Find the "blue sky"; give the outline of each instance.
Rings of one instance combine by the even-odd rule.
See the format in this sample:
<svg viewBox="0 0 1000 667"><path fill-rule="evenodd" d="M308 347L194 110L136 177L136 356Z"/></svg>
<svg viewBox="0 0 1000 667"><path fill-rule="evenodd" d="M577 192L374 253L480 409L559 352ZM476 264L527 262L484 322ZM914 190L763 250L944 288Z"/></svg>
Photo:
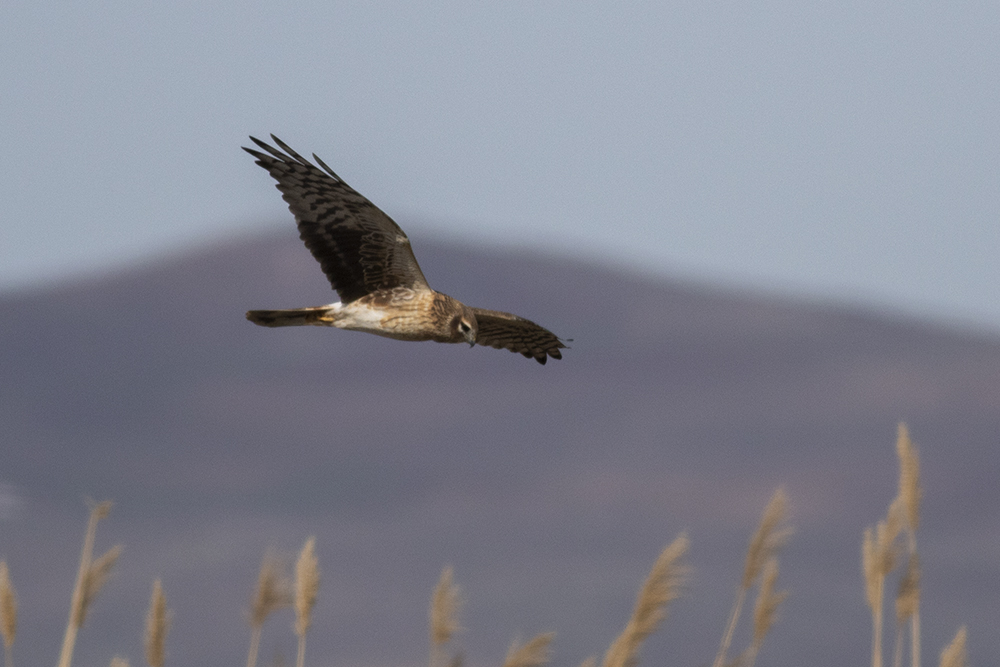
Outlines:
<svg viewBox="0 0 1000 667"><path fill-rule="evenodd" d="M538 248L642 271L853 302L1000 330L1000 85L1000 4L917 0L909 3L829 2L429 2L152 3L115 1L80 3L9 0L0 6L0 113L5 129L0 199L0 290L17 289L85 272L114 269L210 242L291 227L290 216L266 175L239 148L250 134L275 133L305 155L315 151L346 180L405 226L419 254L420 238L448 238L480 246Z"/></svg>

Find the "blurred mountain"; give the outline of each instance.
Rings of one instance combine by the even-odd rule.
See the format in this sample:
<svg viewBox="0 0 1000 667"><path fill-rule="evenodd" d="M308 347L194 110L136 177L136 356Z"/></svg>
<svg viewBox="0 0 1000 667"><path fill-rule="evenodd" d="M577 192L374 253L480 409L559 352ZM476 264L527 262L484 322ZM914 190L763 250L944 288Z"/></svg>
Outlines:
<svg viewBox="0 0 1000 667"><path fill-rule="evenodd" d="M870 311L649 278L549 257L414 242L429 283L471 305L516 312L574 340L562 359L543 366L506 351L397 341L321 328L262 329L244 321L246 309L317 305L335 300L317 266L293 234L231 244L78 283L0 296L0 421L4 429L0 477L0 556L7 559L22 603L15 657L23 665L56 660L86 519L85 498L117 501L98 535L98 549L125 544L116 575L97 600L78 642L76 665L105 665L115 653L140 663L143 619L153 577L162 577L173 619L167 661L174 664L240 664L250 636L244 618L260 559L269 546L290 553L315 533L323 580L306 658L311 665L414 665L426 660L426 603L443 564L453 564L466 601L461 639L469 665L499 665L511 638L555 629L554 665L574 665L603 650L625 624L640 583L662 547L683 530L692 538L693 581L642 653L646 664L707 665L714 655L741 572L744 548L770 495L781 484L790 496L796 533L782 557L781 585L792 593L760 657L761 664L864 665L870 653L870 621L862 593L859 552L862 530L882 517L896 489L895 429L904 419L921 449L925 487L922 533L924 660L932 660L961 624L969 625L972 657L1000 654L1000 536L997 521L1000 504L1000 339ZM267 626L261 660L295 656L290 613L284 612Z"/></svg>

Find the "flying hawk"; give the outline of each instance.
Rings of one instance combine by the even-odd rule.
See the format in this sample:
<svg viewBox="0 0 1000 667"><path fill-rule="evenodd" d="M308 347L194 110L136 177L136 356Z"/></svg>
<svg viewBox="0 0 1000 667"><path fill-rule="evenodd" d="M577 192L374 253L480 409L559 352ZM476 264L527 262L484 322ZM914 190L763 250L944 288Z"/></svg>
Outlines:
<svg viewBox="0 0 1000 667"><path fill-rule="evenodd" d="M251 136L251 140L266 153L243 147L275 180L296 221L301 237L342 300L328 305L287 310L251 310L245 316L257 325L272 327L314 325L361 331L400 340L476 344L514 351L545 365L548 357L560 359L563 342L550 331L526 319L504 312L471 308L453 298L430 288L414 257L408 237L394 221L335 174L316 154L312 154L322 171L271 134L281 151Z"/></svg>

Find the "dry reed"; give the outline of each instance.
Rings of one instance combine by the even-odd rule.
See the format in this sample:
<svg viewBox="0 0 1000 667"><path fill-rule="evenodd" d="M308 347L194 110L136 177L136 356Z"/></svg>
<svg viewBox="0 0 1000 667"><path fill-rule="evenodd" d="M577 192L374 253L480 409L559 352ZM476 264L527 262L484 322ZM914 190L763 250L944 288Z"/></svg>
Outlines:
<svg viewBox="0 0 1000 667"><path fill-rule="evenodd" d="M920 667L920 623L919 604L920 600L919 569L916 535L920 517L919 511L922 494L919 457L905 424L899 423L896 446L900 470L897 496L903 508L910 564L905 578L911 578L910 586L905 592L907 597L903 602L902 608L910 622L911 654L911 667ZM899 655L896 660L901 662L901 626L897 630L897 648ZM897 614L902 610L897 602ZM905 623L905 619L900 619L900 624Z"/></svg>
<svg viewBox="0 0 1000 667"><path fill-rule="evenodd" d="M656 630L661 621L665 618L667 605L679 596L681 588L687 577L688 567L679 562L689 549L689 539L682 533L659 556L639 593L633 613L624 630L609 647L604 658L603 667L634 667L638 661L638 651L645 638Z"/></svg>
<svg viewBox="0 0 1000 667"><path fill-rule="evenodd" d="M772 496L762 515L757 528L748 545L743 574L722 640L712 667L724 667L728 653L747 593L756 581L766 565L786 543L793 530L785 524L787 512L787 497L780 486Z"/></svg>
<svg viewBox="0 0 1000 667"><path fill-rule="evenodd" d="M904 510L904 516L910 536L914 536L919 525L919 509L922 496L922 489L920 485L920 468L919 457L915 446L910 438L908 430L904 423L899 423L896 447L900 466L900 473L898 489L898 496L901 500Z"/></svg>
<svg viewBox="0 0 1000 667"><path fill-rule="evenodd" d="M5 652L5 667L13 667L12 647L16 637L18 608L16 592L11 581L7 561L0 561L0 634L2 634Z"/></svg>
<svg viewBox="0 0 1000 667"><path fill-rule="evenodd" d="M453 580L453 569L449 565L443 569L438 583L433 591L429 613L429 631L431 648L429 663L430 667L442 667L444 663L444 647L460 629L458 614L461 606L460 590Z"/></svg>
<svg viewBox="0 0 1000 667"><path fill-rule="evenodd" d="M289 580L284 571L284 565L281 560L271 554L267 554L264 558L259 572L257 586L251 604L249 619L252 631L247 663L249 667L255 667L257 659L262 628L267 617L274 611L292 605L292 597Z"/></svg>
<svg viewBox="0 0 1000 667"><path fill-rule="evenodd" d="M87 612L106 581L123 548L119 544L95 560L92 556L98 522L109 514L112 505L110 501L104 501L93 506L91 510L81 556L77 579L72 598L70 614L57 667L70 667L76 637L86 618Z"/></svg>
<svg viewBox="0 0 1000 667"><path fill-rule="evenodd" d="M872 614L873 639L872 644L872 667L882 667L883 611L884 590L886 577L895 569L899 553L898 540L904 521L903 513L904 509L901 499L897 496L891 504L884 520L878 522L874 530L870 527L865 530L862 545L862 566L865 582L866 600Z"/></svg>
<svg viewBox="0 0 1000 667"><path fill-rule="evenodd" d="M315 537L309 537L304 545L297 560L295 568L295 594L294 605L296 616L295 632L298 638L297 667L304 667L305 644L306 634L311 624L311 614L317 598L320 580L320 574L317 557L315 553Z"/></svg>
<svg viewBox="0 0 1000 667"><path fill-rule="evenodd" d="M921 581L920 558L915 544L921 497L919 458L905 425L900 423L896 446L900 468L898 494L889 506L885 518L865 530L861 549L866 601L873 617L872 666L882 666L882 619L886 578L906 555L906 568L900 579L895 602L897 629L893 667L902 667L903 641L908 620L911 633L911 667L920 666L919 610ZM780 487L773 495L748 546L743 574L715 666L730 665L753 667L763 641L774 624L787 592L776 590L779 567L776 555L792 531L785 525L787 500ZM281 561L270 554L264 557L248 617L252 630L248 667L256 667L262 624L273 611L294 604L296 619L294 630L299 639L298 667L303 667L305 639L321 581L313 536L306 541L296 562L294 593ZM624 630L607 649L602 667L636 667L642 642L663 622L669 602L677 598L688 571L681 561L690 545L683 533L660 554L638 595L633 612ZM123 548L117 545L96 559L93 554L97 525L110 512L110 501L92 505L71 604L70 615L58 665L69 667L78 630L82 627L90 608L110 574ZM463 667L463 655L457 652L450 661L444 660L444 649L460 629L458 617L461 601L451 567L445 567L433 592L430 611L431 667ZM169 613L159 578L154 582L146 628L146 657L150 667L164 667L165 643L169 627ZM17 631L17 600L6 561L0 561L0 633L4 642L6 667L12 666L11 650ZM512 643L502 667L545 667L554 633L538 634L525 644ZM760 588L754 605L752 639L747 649L729 664L726 657L748 590L756 584ZM940 667L967 667L966 628L962 627L940 656ZM128 659L117 656L111 660L111 667L128 667ZM597 659L590 657L579 667L596 667Z"/></svg>
<svg viewBox="0 0 1000 667"><path fill-rule="evenodd" d="M514 642L509 649L503 663L503 667L543 667L549 662L550 656L549 647L556 633L544 633L536 636L523 645Z"/></svg>
<svg viewBox="0 0 1000 667"><path fill-rule="evenodd" d="M896 639L893 663L894 667L902 667L903 645L906 624L909 620L911 624L911 639L917 637L917 643L911 643L911 663L919 664L919 624L914 630L913 618L918 613L920 585L920 576L919 555L914 552L909 555L907 566L904 574L900 580L895 603L897 624L896 629Z"/></svg>
<svg viewBox="0 0 1000 667"><path fill-rule="evenodd" d="M170 622L165 596L160 579L155 579L153 586L147 618L145 639L146 659L150 667L162 667L165 663L165 644Z"/></svg>
<svg viewBox="0 0 1000 667"><path fill-rule="evenodd" d="M950 644L941 652L939 667L964 667L968 664L966 645L967 632L964 626L958 631Z"/></svg>
<svg viewBox="0 0 1000 667"><path fill-rule="evenodd" d="M777 619L777 611L781 604L787 597L787 591L776 592L776 584L779 571L778 559L773 557L767 561L763 568L757 598L754 606L753 631L751 643L740 662L741 667L753 667L756 658L764 639Z"/></svg>

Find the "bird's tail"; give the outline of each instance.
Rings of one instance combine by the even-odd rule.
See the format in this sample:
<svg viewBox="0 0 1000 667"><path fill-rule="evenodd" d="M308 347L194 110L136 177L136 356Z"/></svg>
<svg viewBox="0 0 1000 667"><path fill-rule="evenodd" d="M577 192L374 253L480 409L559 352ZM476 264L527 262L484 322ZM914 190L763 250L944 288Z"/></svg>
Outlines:
<svg viewBox="0 0 1000 667"><path fill-rule="evenodd" d="M333 326L335 309L331 306L320 306L307 308L280 310L251 310L246 313L246 318L257 325L269 327L300 326L308 325L327 326Z"/></svg>

